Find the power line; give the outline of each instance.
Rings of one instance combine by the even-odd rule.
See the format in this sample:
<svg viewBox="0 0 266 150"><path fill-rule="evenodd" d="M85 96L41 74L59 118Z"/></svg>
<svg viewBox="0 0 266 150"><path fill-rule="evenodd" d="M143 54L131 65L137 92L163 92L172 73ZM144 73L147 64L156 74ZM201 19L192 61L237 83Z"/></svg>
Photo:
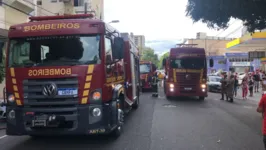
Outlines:
<svg viewBox="0 0 266 150"><path fill-rule="evenodd" d="M233 34L238 31L238 30L242 28L242 26L241 26L237 28L225 36L225 38L231 35L232 34ZM209 52L209 47L210 47L223 41L219 41L217 42L212 44L208 46L208 50Z"/></svg>
<svg viewBox="0 0 266 150"><path fill-rule="evenodd" d="M221 31L221 32L214 36L217 37L224 32L229 28L230 28L230 26L234 24L239 20L234 20L234 22L230 24L228 28L224 30Z"/></svg>

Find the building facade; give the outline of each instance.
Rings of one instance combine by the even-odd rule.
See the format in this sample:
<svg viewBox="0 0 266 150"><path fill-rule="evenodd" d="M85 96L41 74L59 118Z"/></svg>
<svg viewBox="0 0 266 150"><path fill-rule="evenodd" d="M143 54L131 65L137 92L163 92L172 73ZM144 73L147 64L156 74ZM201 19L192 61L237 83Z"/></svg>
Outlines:
<svg viewBox="0 0 266 150"><path fill-rule="evenodd" d="M134 35L134 42L137 46L139 50L140 55L143 55L143 51L145 47L145 36L143 35Z"/></svg>
<svg viewBox="0 0 266 150"><path fill-rule="evenodd" d="M211 36L207 36L207 34L202 32L200 32L196 34L196 38L190 39L185 39L184 43L187 44L198 44L194 47L204 48L206 52L206 55L210 56L219 55L224 55L225 52L226 54L226 46L225 48L226 43L227 43L233 39L231 38L217 37Z"/></svg>
<svg viewBox="0 0 266 150"><path fill-rule="evenodd" d="M245 72L246 68L247 69L252 72L253 71L254 71L257 69L262 69L261 60L259 59L249 59L248 54L249 53L225 53L225 55L215 56L209 56L207 57L207 61L212 58L214 61L214 66L210 68L208 63L208 73L215 72L220 70L224 71L239 72L237 73Z"/></svg>
<svg viewBox="0 0 266 150"><path fill-rule="evenodd" d="M95 16L95 18L103 20L104 18L104 0L35 0L37 5L36 8L35 14L39 16L51 15L55 15L74 14L84 14L85 12L85 5L87 5L86 9L88 13L93 13Z"/></svg>

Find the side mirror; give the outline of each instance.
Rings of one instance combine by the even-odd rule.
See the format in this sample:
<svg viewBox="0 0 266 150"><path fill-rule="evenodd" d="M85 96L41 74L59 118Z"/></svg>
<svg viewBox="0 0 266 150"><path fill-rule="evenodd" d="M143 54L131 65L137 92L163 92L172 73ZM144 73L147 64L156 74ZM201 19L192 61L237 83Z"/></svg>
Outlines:
<svg viewBox="0 0 266 150"><path fill-rule="evenodd" d="M209 61L210 68L211 67L215 66L214 65L214 60L211 58Z"/></svg>
<svg viewBox="0 0 266 150"><path fill-rule="evenodd" d="M4 62L3 61L3 52L4 42L1 42L0 40L0 63Z"/></svg>
<svg viewBox="0 0 266 150"><path fill-rule="evenodd" d="M124 56L124 42L123 38L119 37L115 37L114 39L113 50L113 59L122 59Z"/></svg>

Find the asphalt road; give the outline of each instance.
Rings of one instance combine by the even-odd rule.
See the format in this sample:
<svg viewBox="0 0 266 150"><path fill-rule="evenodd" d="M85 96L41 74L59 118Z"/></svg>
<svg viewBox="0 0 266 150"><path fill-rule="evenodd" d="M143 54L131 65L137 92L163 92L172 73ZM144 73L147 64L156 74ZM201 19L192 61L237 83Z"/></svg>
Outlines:
<svg viewBox="0 0 266 150"><path fill-rule="evenodd" d="M0 150L56 150L60 149L65 150L87 150L91 149L126 150L201 150L199 149L209 150L263 150L261 131L261 115L256 112L256 103L241 100L237 100L233 103L218 100L221 97L217 94L209 93L209 97L205 101L201 102L192 98L188 99L180 98L177 100L166 100L161 90L159 98L153 99L150 93L144 93L141 98L141 104L138 110L132 112L126 120L123 134L119 139L115 140L105 137L74 137L56 138L32 139L26 136L20 137L15 137L5 136L5 131L0 129Z"/></svg>

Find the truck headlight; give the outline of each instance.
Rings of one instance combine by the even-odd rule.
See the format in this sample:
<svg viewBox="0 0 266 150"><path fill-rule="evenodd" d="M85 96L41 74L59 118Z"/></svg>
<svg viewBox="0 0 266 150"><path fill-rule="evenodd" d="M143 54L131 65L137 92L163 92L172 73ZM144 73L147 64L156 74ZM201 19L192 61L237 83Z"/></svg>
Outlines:
<svg viewBox="0 0 266 150"><path fill-rule="evenodd" d="M169 84L170 89L171 88L174 88L174 84L170 83L172 84Z"/></svg>
<svg viewBox="0 0 266 150"><path fill-rule="evenodd" d="M99 100L101 97L101 93L97 91L95 91L92 95L93 100Z"/></svg>
<svg viewBox="0 0 266 150"><path fill-rule="evenodd" d="M206 84L201 84L201 88L206 88Z"/></svg>
<svg viewBox="0 0 266 150"><path fill-rule="evenodd" d="M92 113L92 114L94 117L98 117L101 116L101 109L99 108L93 108Z"/></svg>
<svg viewBox="0 0 266 150"><path fill-rule="evenodd" d="M8 102L13 103L15 100L15 96L12 94L11 93L8 97Z"/></svg>

